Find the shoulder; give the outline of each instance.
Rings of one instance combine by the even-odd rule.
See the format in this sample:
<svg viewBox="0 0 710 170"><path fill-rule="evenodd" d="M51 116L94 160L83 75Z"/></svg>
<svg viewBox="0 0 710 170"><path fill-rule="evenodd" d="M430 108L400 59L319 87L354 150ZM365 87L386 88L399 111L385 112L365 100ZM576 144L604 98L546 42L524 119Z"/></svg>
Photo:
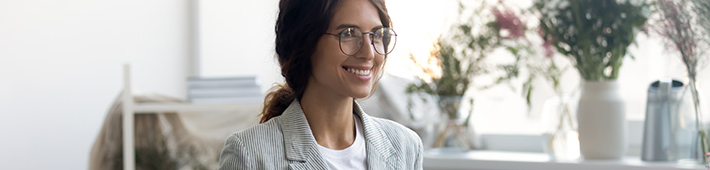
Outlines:
<svg viewBox="0 0 710 170"><path fill-rule="evenodd" d="M264 147L276 145L283 145L283 136L281 130L278 119L281 117L275 117L268 121L238 132L233 133L227 140L227 142L237 142L244 146L242 147L253 149L257 149L261 147Z"/></svg>
<svg viewBox="0 0 710 170"><path fill-rule="evenodd" d="M271 156L264 155L278 150L279 147L283 147L283 136L276 117L266 122L238 132L233 133L226 139L223 150L220 155L220 169L251 169L260 164Z"/></svg>

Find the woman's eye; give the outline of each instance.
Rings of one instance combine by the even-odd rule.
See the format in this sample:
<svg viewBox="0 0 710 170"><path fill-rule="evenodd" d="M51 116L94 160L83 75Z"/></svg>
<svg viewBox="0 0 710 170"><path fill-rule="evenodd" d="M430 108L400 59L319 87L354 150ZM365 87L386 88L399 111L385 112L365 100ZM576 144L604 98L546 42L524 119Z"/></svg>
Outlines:
<svg viewBox="0 0 710 170"><path fill-rule="evenodd" d="M374 33L373 38L377 40L381 39L383 36L382 32L378 31Z"/></svg>
<svg viewBox="0 0 710 170"><path fill-rule="evenodd" d="M343 31L342 32L340 36L345 38L354 37L356 33L355 34L356 30L352 28L348 28Z"/></svg>

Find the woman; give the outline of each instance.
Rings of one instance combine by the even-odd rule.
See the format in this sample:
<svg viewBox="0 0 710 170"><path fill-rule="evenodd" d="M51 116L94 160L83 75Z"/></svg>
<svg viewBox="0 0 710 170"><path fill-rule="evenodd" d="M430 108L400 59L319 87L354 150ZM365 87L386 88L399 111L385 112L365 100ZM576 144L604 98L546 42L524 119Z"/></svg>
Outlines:
<svg viewBox="0 0 710 170"><path fill-rule="evenodd" d="M222 169L422 169L422 147L421 140L414 132L395 122L368 116L354 99L367 98L375 90L375 86L382 74L386 56L393 48L396 41L396 34L391 28L390 18L382 0L281 0L279 15L276 24L276 51L286 84L267 95L260 125L233 134L227 140L219 161Z"/></svg>

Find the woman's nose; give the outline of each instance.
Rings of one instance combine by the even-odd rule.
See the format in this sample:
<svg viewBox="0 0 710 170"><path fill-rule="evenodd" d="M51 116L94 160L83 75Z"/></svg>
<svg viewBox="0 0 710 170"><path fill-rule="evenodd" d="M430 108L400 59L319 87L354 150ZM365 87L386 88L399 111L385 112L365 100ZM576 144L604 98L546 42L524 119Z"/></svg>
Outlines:
<svg viewBox="0 0 710 170"><path fill-rule="evenodd" d="M356 58L370 60L374 58L375 54L374 44L372 40L373 34L371 33L367 34L366 33L364 37L363 35L362 46L359 48L361 48L355 56Z"/></svg>

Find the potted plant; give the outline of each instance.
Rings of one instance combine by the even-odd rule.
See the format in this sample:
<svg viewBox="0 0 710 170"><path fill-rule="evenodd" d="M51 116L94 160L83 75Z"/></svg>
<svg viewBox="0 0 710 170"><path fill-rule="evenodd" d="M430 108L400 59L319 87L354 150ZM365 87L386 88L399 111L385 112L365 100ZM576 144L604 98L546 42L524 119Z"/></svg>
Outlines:
<svg viewBox="0 0 710 170"><path fill-rule="evenodd" d="M539 0L534 3L534 8L538 13L540 25L545 38L553 40L551 44L558 52L569 58L583 80L582 90L578 107L577 115L581 155L587 159L620 159L626 150L625 134L626 128L624 108L624 104L618 92L618 83L616 82L623 59L627 56L627 47L634 42L636 33L641 31L649 15L649 4L643 0L633 1L605 0Z"/></svg>
<svg viewBox="0 0 710 170"><path fill-rule="evenodd" d="M438 132L434 135L436 138L431 147L443 147L447 140L455 137L459 147L464 150L473 149L472 141L468 139L472 108L466 113L459 110L465 95L471 88L480 90L488 88L491 84L484 85L474 80L483 75L493 75L496 69L516 69L512 67L496 67L486 62L493 50L503 47L511 52L517 52L518 48L506 48L505 42L518 40L525 36L526 27L520 20L515 13L509 10L500 10L496 8L502 4L489 4L483 1L472 10L472 14L465 17L459 22L452 26L452 30L447 35L439 37L438 41L434 43L435 50L426 59L418 59L412 55L411 59L417 66L417 72L425 73L419 77L420 82L411 84L406 89L407 94L420 93L432 95L438 105L443 118L443 130ZM459 1L459 17L463 16L468 7ZM502 83L507 78L501 77L494 84ZM468 99L468 103L473 108L474 99Z"/></svg>
<svg viewBox="0 0 710 170"><path fill-rule="evenodd" d="M698 84L697 79L697 74L707 60L707 55L703 49L707 49L710 45L710 2L706 0L657 0L656 5L657 9L660 13L661 17L654 29L657 33L666 39L666 43L670 48L678 51L685 67L689 81L690 93L692 94L694 117L695 115L695 129L697 132L694 137L692 145L691 158L699 163L708 164L708 159L705 154L710 151L710 144L708 138L707 130L703 126L702 116Z"/></svg>

